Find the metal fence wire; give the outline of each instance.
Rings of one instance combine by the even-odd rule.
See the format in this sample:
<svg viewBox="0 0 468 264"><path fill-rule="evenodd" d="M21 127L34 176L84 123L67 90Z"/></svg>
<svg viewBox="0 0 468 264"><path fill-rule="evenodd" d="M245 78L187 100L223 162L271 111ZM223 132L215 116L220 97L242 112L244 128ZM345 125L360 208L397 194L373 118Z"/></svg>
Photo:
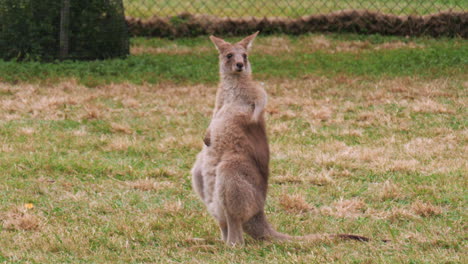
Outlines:
<svg viewBox="0 0 468 264"><path fill-rule="evenodd" d="M301 34L311 32L349 32L353 33L413 36L428 35L436 37L441 36L457 36L468 39L468 0L306 0L194 0L190 1L178 0L123 0L125 9L126 20L129 27L130 34L134 36L182 37L212 34L227 35L244 35L258 30L265 34Z"/></svg>
<svg viewBox="0 0 468 264"><path fill-rule="evenodd" d="M126 11L126 16L130 17L143 19L153 17L165 17L178 15L182 13L188 13L194 15L211 15L219 17L231 18L255 17L260 18L267 17L296 18L307 15L318 14L326 14L332 12L351 10L364 10L396 15L424 15L442 12L466 12L468 9L468 0L420 0L416 1L412 0L194 0L190 1L184 0L124 0L124 4Z"/></svg>

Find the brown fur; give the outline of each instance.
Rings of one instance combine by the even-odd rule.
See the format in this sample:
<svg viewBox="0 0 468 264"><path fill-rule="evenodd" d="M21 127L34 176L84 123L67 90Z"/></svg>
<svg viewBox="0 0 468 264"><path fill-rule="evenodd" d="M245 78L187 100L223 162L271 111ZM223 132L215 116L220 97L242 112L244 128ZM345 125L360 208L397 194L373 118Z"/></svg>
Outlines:
<svg viewBox="0 0 468 264"><path fill-rule="evenodd" d="M210 38L216 46L219 52L220 66L220 72L221 84L217 92L215 107L213 114L213 118L224 105L234 104L245 107L251 107L253 110L251 118L252 123L259 122L267 102L267 96L265 90L252 80L251 71L251 67L247 57L247 52L258 32L233 45L219 38L212 36ZM208 129L204 141L208 147L210 144L210 132ZM237 65L242 65L240 69Z"/></svg>
<svg viewBox="0 0 468 264"><path fill-rule="evenodd" d="M193 188L201 198L207 207L209 212L219 223L223 239L228 245L238 245L243 244L243 231L256 239L279 239L283 240L298 239L309 240L327 238L343 238L367 241L365 237L344 234L338 235L312 235L295 237L280 233L274 230L267 221L264 212L268 181L269 149L266 133L264 115L264 110L266 103L266 93L262 87L254 82L251 76L250 63L245 55L258 32L233 45L213 36L210 37L220 53L220 68L221 84L218 90L213 117L205 138L205 145L199 154L192 170Z"/></svg>

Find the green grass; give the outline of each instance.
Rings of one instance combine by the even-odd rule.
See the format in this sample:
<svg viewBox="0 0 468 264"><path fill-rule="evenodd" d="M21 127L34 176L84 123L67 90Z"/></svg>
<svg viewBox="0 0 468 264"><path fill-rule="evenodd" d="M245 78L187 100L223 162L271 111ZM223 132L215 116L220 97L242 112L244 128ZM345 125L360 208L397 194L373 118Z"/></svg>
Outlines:
<svg viewBox="0 0 468 264"><path fill-rule="evenodd" d="M434 1L417 1L419 2L388 0L353 0L321 1L309 2L304 0L262 1L258 0L246 1L236 1L222 2L213 0L205 1L195 1L189 2L177 0L164 1L163 3L157 3L145 0L124 0L124 4L126 11L126 15L145 18L155 15L162 16L171 16L186 12L196 14L209 14L218 16L237 17L253 16L262 17L296 17L306 15L321 13L326 13L348 9L365 9L392 14L418 14L423 15L451 9L458 11L462 11L467 9L468 5L466 1L460 0L444 1L440 0Z"/></svg>
<svg viewBox="0 0 468 264"><path fill-rule="evenodd" d="M267 128L272 156L270 185L266 208L268 219L281 232L297 235L311 233L357 233L374 239L368 243L344 241L298 242L259 242L248 238L243 248L227 248L220 240L217 226L191 188L190 169L201 147L203 134L210 121L218 79L215 49L206 38L171 40L132 38L132 55L126 60L45 63L0 61L0 261L11 263L143 263L466 263L466 253L467 155L467 40L344 35L333 35L281 36L258 37L250 57L255 77L263 82L269 95L267 111ZM379 239L392 239L391 243L382 243Z"/></svg>
<svg viewBox="0 0 468 264"><path fill-rule="evenodd" d="M258 48L253 50L252 57L255 61L255 70L258 78L263 79L274 77L303 77L311 74L329 76L343 74L370 78L386 76L411 76L415 74L423 76L434 77L461 75L465 73L464 69L468 63L468 46L466 40L456 39L445 39L439 40L419 38L405 39L394 37L369 36L365 37L339 37L333 33L327 40L329 46L322 47L320 42L314 43L317 38L315 34L299 37L285 37L292 51L285 56L282 52L265 52ZM193 39L180 39L172 41L167 40L139 38L131 40L134 48L160 48L167 52L135 54L126 59L118 59L103 61L40 63L36 62L0 62L0 80L8 82L56 80L63 78L74 78L81 82L92 86L104 83L126 81L137 84L146 83L159 83L167 81L175 81L181 83L215 83L218 79L218 73L212 69L217 66L217 54L206 36ZM402 42L424 46L424 48L411 49L404 47L396 49L377 49L378 45L387 42ZM275 37L259 37L259 43L265 45L275 40ZM346 49L342 52L335 52L334 48L339 51L341 46Z"/></svg>

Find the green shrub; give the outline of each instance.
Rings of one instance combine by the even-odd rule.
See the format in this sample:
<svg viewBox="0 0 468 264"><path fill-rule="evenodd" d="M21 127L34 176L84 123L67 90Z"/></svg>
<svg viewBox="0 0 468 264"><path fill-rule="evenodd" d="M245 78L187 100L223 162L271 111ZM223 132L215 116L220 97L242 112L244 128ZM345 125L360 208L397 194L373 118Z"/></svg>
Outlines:
<svg viewBox="0 0 468 264"><path fill-rule="evenodd" d="M0 0L0 58L6 60L14 59L21 60L53 60L59 58L60 48L60 29L62 0ZM125 56L129 53L129 44L123 9L122 0L81 0L79 1L70 1L68 36L69 45L67 59L100 59Z"/></svg>

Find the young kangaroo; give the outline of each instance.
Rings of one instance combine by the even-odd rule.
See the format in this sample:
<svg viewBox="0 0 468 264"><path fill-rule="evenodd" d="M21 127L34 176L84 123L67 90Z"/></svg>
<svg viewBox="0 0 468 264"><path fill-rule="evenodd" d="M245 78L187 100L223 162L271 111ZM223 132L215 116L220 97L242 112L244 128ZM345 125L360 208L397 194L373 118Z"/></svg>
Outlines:
<svg viewBox="0 0 468 264"><path fill-rule="evenodd" d="M219 51L221 84L218 88L215 107L202 151L198 155L192 171L192 184L195 191L202 199L211 215L218 221L224 241L231 246L243 244L243 231L256 239L268 239L291 240L295 239L308 240L327 238L346 238L368 242L368 238L355 235L341 234L315 234L295 237L280 233L274 230L267 221L264 212L264 208L267 191L269 168L269 148L265 128L264 111L267 99L265 90L253 81L251 74L251 67L247 57L247 53L258 31L235 44L231 44L219 38L213 36L209 37Z"/></svg>

